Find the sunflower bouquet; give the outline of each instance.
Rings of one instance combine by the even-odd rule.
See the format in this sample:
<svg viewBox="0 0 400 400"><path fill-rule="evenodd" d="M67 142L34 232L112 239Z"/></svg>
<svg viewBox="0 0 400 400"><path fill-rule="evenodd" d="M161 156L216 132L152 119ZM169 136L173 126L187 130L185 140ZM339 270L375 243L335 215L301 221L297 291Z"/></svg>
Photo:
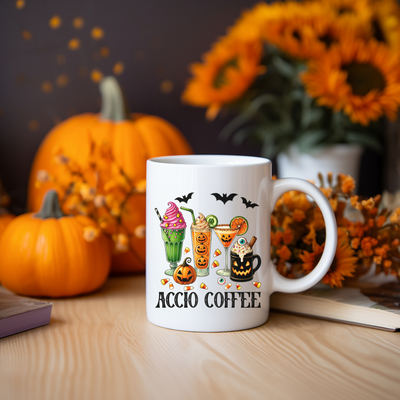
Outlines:
<svg viewBox="0 0 400 400"><path fill-rule="evenodd" d="M221 132L221 138L231 138L237 145L249 138L261 145L261 156L272 157L295 143L301 151L337 143L357 143L378 151L382 149L382 135L385 118L396 119L400 102L400 9L396 0L308 0L303 2L289 1L270 4L260 3L244 13L239 19L203 58L202 62L191 65L192 78L188 82L182 97L183 101L193 106L207 108L206 117L212 121L222 109L233 110L238 114Z"/></svg>
<svg viewBox="0 0 400 400"><path fill-rule="evenodd" d="M385 207L382 203L380 194L374 197L364 199L352 194L356 184L352 177L341 174L334 180L332 174L328 174L326 181L323 176L319 173L320 189L329 200L335 214L338 228L338 243L335 257L330 268L322 280L323 283L328 284L332 287L341 287L345 278L356 277L365 273L375 264L376 273L392 274L400 278L400 208L392 210ZM285 194L278 200L271 218L271 257L279 273L289 278L295 278L310 273L318 263L323 253L325 238L325 226L321 211L304 193L293 191Z"/></svg>

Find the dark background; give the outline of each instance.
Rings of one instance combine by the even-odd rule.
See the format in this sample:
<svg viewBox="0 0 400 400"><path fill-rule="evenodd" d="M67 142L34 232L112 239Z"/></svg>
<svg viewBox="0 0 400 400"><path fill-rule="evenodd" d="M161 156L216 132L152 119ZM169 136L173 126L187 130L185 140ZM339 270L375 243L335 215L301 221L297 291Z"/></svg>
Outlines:
<svg viewBox="0 0 400 400"><path fill-rule="evenodd" d="M227 122L230 116L219 116L214 122L207 122L204 117L205 109L186 106L181 103L180 97L189 74L188 69L189 64L200 60L202 55L217 38L225 33L227 27L233 24L242 11L253 6L257 0L207 0L199 1L177 0L114 0L64 1L26 0L23 9L17 9L15 0L0 0L0 178L12 197L14 212L22 212L25 206L26 190L31 162L42 139L55 124L77 113L99 111L100 97L97 85L90 79L90 73L95 67L105 75L113 74L113 66L117 63L123 63L125 69L117 77L127 96L131 111L159 115L175 125L185 134L196 153L248 154L258 155L258 149L251 145L240 148L218 141L217 136L221 129ZM360 183L360 193L375 194L382 190L381 177L381 159L370 152L364 160L363 171L367 171ZM102 27L105 37L96 41L89 35L94 26ZM63 22L58 29L49 28L49 19L58 14ZM73 38L78 38L82 45L75 51L68 49L68 42ZM71 24L76 16L84 19L84 28L77 30ZM57 78L61 75L67 76L67 83L61 87L57 85ZM109 57L102 57L99 50L103 47L109 48ZM31 35L30 40L23 39L22 31L28 31Z"/></svg>

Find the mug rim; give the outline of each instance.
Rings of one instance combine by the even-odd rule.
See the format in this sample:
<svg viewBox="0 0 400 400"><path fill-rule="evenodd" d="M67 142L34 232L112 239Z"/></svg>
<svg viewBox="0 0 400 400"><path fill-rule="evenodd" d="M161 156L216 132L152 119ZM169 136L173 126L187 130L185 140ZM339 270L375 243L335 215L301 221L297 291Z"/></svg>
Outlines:
<svg viewBox="0 0 400 400"><path fill-rule="evenodd" d="M197 154L195 155L186 155L166 156L150 158L148 162L159 164L165 164L178 166L187 165L185 166L208 167L246 167L266 165L271 164L271 160L262 157L239 155Z"/></svg>

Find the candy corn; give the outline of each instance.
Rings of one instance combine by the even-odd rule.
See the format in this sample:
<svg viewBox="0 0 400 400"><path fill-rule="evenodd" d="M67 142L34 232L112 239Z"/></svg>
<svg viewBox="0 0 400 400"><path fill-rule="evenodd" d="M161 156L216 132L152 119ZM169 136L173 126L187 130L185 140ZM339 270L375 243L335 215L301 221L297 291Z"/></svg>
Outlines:
<svg viewBox="0 0 400 400"><path fill-rule="evenodd" d="M218 266L219 266L219 262L215 260L214 260L212 264L212 268L214 268Z"/></svg>
<svg viewBox="0 0 400 400"><path fill-rule="evenodd" d="M201 283L200 286L200 288L205 289L207 290L208 288L206 284L205 283Z"/></svg>
<svg viewBox="0 0 400 400"><path fill-rule="evenodd" d="M237 283L236 287L239 291L242 287L238 284Z"/></svg>
<svg viewBox="0 0 400 400"><path fill-rule="evenodd" d="M185 254L189 252L191 250L187 247L185 247L184 252Z"/></svg>
<svg viewBox="0 0 400 400"><path fill-rule="evenodd" d="M189 291L194 289L194 287L192 286L185 286L184 289L184 291Z"/></svg>
<svg viewBox="0 0 400 400"><path fill-rule="evenodd" d="M214 253L214 257L216 257L220 255L221 254L221 250L220 249L216 249Z"/></svg>
<svg viewBox="0 0 400 400"><path fill-rule="evenodd" d="M174 285L171 283L170 282L169 287L170 290L174 289Z"/></svg>
<svg viewBox="0 0 400 400"><path fill-rule="evenodd" d="M163 285L164 285L171 280L167 278L164 279L161 279L162 286Z"/></svg>
<svg viewBox="0 0 400 400"><path fill-rule="evenodd" d="M257 289L261 287L261 282L253 282L253 284Z"/></svg>
<svg viewBox="0 0 400 400"><path fill-rule="evenodd" d="M225 286L225 290L228 290L232 285L233 284L229 283Z"/></svg>

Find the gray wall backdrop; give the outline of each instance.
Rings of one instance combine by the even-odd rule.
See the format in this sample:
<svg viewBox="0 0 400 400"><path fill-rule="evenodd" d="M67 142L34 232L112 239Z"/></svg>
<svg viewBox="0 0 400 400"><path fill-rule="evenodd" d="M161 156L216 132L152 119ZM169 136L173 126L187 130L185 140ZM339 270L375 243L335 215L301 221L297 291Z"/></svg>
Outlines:
<svg viewBox="0 0 400 400"><path fill-rule="evenodd" d="M204 120L205 109L197 109L181 104L180 97L188 76L188 64L200 60L201 56L220 35L224 34L227 26L231 25L243 10L255 4L256 0L204 0L200 1L180 0L53 0L25 0L24 8L18 9L14 0L0 0L0 177L13 199L13 212L22 212L25 206L29 169L36 150L44 136L57 122L77 113L98 112L100 99L97 85L90 80L90 73L95 67L105 75L112 74L115 63L123 63L123 72L117 77L125 90L131 111L159 115L176 125L185 135L197 153L225 153L258 155L258 149L253 147L237 148L217 140L217 135L230 117L221 116L211 123ZM376 193L380 188L380 159L370 154L366 168L371 168L365 184L361 181L361 191ZM91 29L97 26L103 30L105 36L97 41L91 37ZM61 18L61 24L56 30L49 27L49 21L55 14ZM79 38L80 47L73 51L67 47L72 38ZM80 16L85 23L82 29L73 28L73 20ZM110 51L106 58L100 54L102 47Z"/></svg>

